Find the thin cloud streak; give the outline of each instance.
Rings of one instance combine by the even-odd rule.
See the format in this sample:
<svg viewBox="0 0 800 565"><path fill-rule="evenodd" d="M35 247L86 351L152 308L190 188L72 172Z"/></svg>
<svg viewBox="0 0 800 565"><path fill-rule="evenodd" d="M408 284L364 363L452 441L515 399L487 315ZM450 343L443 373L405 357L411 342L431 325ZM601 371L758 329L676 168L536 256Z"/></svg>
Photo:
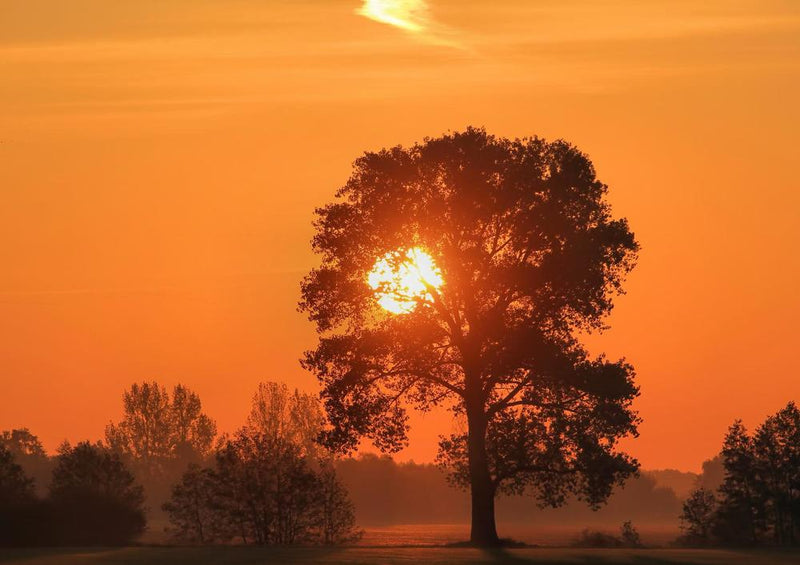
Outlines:
<svg viewBox="0 0 800 565"><path fill-rule="evenodd" d="M422 41L432 44L460 48L464 47L452 38L453 30L435 22L431 16L430 7L426 0L363 0L363 5L356 10L357 14L377 22L398 28Z"/></svg>

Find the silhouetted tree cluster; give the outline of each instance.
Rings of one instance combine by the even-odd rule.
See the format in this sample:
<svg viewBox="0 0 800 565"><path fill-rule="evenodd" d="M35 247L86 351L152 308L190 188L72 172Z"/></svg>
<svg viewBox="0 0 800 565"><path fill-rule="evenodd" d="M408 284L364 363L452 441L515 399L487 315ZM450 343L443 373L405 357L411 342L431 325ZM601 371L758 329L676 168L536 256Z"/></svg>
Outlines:
<svg viewBox="0 0 800 565"><path fill-rule="evenodd" d="M353 505L335 473L333 456L315 442L325 421L318 399L277 383L261 383L254 396L246 425L230 437L223 437L214 445L216 425L203 411L198 395L183 385L174 386L171 394L156 382L134 384L123 394L124 418L106 427L106 442L62 444L56 457L48 457L38 438L25 428L0 432L0 545L123 545L135 541L146 529L145 490L141 483L146 482L151 501L157 501L170 518L172 534L181 541L193 543L238 542L265 544L319 543L334 544L358 538Z"/></svg>
<svg viewBox="0 0 800 565"><path fill-rule="evenodd" d="M32 479L26 476L21 466L14 461L14 454L6 447L0 444L0 545L123 545L131 542L144 531L145 523L142 487L138 486L118 455L102 446L84 442L71 447L67 444L62 445L56 458L47 496L42 498L35 495Z"/></svg>
<svg viewBox="0 0 800 565"><path fill-rule="evenodd" d="M723 444L721 459L724 470L724 478L716 491L700 487L685 501L681 517L684 533L679 542L692 545L796 545L800 539L800 412L794 402L790 402L786 407L765 420L753 434L749 434L741 421L736 421L729 429Z"/></svg>
<svg viewBox="0 0 800 565"><path fill-rule="evenodd" d="M122 417L119 421L109 423L105 429L105 443L120 456L133 473L135 478L144 488L148 520L151 524L163 521L166 517L161 510L162 506L169 498L173 487L191 465L206 465L213 457L213 447L217 433L216 422L203 412L203 406L198 394L184 385L178 384L169 389L156 381L133 383L122 395Z"/></svg>
<svg viewBox="0 0 800 565"><path fill-rule="evenodd" d="M171 499L163 507L169 514L173 535L181 541L196 543L223 543L235 540L262 545L310 543L335 544L355 539L360 533L355 529L354 509L345 490L337 479L331 458L316 446L313 440L322 428L322 413L314 397L294 391L291 395L285 386L274 383L262 383L255 396L248 424L218 446L213 467L192 467L175 487Z"/></svg>

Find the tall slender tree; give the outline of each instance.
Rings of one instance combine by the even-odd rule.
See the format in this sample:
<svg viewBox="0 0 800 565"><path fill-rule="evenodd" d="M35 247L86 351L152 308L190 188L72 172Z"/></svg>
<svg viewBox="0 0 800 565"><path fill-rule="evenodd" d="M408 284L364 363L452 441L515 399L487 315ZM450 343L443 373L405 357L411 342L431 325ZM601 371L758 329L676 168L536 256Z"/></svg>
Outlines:
<svg viewBox="0 0 800 565"><path fill-rule="evenodd" d="M302 364L318 377L331 426L322 435L328 447L348 452L365 436L384 451L397 451L407 443L408 407L424 410L447 406L467 422L464 435L443 439L444 457L471 488L473 544L498 545L493 499L498 490L522 491L534 486L543 503L559 505L570 491L599 504L615 485L635 471L638 463L617 449L618 438L636 433L638 419L630 404L638 393L632 367L625 362L590 357L578 339L582 332L602 329L614 295L621 292L623 280L635 263L638 247L625 219L615 219L605 198L607 191L586 155L564 141L550 142L537 138L508 140L471 128L406 148L396 147L360 156L335 202L318 209L312 246L322 262L303 279L300 307L315 322L320 336L317 348L306 353Z"/></svg>
<svg viewBox="0 0 800 565"><path fill-rule="evenodd" d="M164 386L154 382L133 383L123 394L124 418L118 423L110 423L105 430L106 442L111 448L131 461L135 470L146 478L157 478L182 472L188 463L197 462L209 454L216 432L216 423L203 412L201 402L197 394L181 384L174 387L171 395Z"/></svg>

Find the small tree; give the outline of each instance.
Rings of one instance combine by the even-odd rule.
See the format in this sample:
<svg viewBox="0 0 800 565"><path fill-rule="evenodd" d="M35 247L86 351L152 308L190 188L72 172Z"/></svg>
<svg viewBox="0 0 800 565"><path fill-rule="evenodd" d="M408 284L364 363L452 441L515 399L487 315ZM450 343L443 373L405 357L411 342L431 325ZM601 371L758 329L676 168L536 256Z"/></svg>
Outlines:
<svg viewBox="0 0 800 565"><path fill-rule="evenodd" d="M135 484L134 479L117 454L99 445L82 442L73 447L65 443L60 449L50 488L49 499L55 519L56 542L66 545L127 545L143 532L145 525L143 505L144 499L142 487Z"/></svg>
<svg viewBox="0 0 800 565"><path fill-rule="evenodd" d="M218 454L216 475L219 482L221 496L226 499L230 522L238 525L245 540L249 539L258 545L281 544L291 544L303 541L311 541L319 516L315 505L317 492L316 476L306 460L301 456L300 447L281 439L277 440L260 432L247 428L242 428L228 441Z"/></svg>
<svg viewBox="0 0 800 565"><path fill-rule="evenodd" d="M178 483L174 485L170 500L162 506L168 514L171 526L169 530L176 539L185 542L204 544L229 540L235 535L235 531L231 529L230 522L221 511L224 507L219 497L219 480L212 469L191 465Z"/></svg>
<svg viewBox="0 0 800 565"><path fill-rule="evenodd" d="M679 541L682 545L699 546L705 546L712 544L712 535L715 525L715 518L717 510L717 501L712 491L700 488L693 491L683 505L681 516L681 528L684 532Z"/></svg>
<svg viewBox="0 0 800 565"><path fill-rule="evenodd" d="M322 467L318 474L318 503L320 507L320 541L326 545L336 545L356 541L361 537L363 532L357 529L355 523L355 509L347 491L338 479L332 465L328 464Z"/></svg>
<svg viewBox="0 0 800 565"><path fill-rule="evenodd" d="M621 527L620 539L623 546L635 548L642 547L640 535L633 525L631 521L625 521Z"/></svg>
<svg viewBox="0 0 800 565"><path fill-rule="evenodd" d="M720 500L715 522L714 534L721 542L729 544L759 544L764 527L764 506L759 487L759 479L752 440L742 422L737 420L729 429L723 444L722 455L725 472L725 477L719 489Z"/></svg>

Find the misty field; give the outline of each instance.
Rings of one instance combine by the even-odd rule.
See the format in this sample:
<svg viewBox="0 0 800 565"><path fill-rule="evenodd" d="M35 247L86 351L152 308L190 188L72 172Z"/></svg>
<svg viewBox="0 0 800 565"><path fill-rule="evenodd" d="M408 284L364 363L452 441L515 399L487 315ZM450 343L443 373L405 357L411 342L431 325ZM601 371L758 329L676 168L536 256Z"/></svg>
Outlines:
<svg viewBox="0 0 800 565"><path fill-rule="evenodd" d="M240 565L321 563L331 565L402 564L421 563L442 565L462 563L602 564L664 565L673 564L722 565L764 565L798 563L800 555L799 551L751 551L672 549L595 549L533 548L490 551L463 548L399 547L299 548L263 548L251 547L205 547L201 548L137 547L110 549L27 549L0 551L0 560L21 565L139 565L152 564L167 565L176 564Z"/></svg>

